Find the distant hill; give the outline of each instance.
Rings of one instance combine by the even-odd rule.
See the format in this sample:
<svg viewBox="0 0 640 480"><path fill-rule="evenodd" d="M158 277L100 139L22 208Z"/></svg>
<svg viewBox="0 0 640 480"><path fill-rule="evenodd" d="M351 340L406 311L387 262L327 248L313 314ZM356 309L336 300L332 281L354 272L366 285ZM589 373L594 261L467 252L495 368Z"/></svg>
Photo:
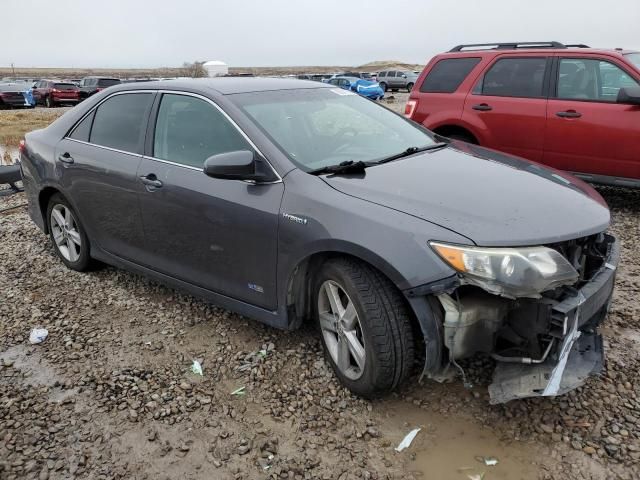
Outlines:
<svg viewBox="0 0 640 480"><path fill-rule="evenodd" d="M424 67L424 65L406 63L398 61L392 60L387 60L385 61L375 61L364 64L353 68L358 71L369 72L376 72L386 70L408 70L412 71L417 70L422 70Z"/></svg>

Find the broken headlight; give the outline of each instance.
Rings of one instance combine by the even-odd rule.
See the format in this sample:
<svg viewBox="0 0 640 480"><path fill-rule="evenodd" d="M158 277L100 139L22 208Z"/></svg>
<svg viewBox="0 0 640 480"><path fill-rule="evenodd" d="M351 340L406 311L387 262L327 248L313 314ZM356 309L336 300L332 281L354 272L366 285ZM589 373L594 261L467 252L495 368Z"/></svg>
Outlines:
<svg viewBox="0 0 640 480"><path fill-rule="evenodd" d="M443 260L462 275L466 283L476 285L489 292L513 298L518 297L539 297L541 292L563 285L574 284L578 279L578 273L568 261L558 252L548 247L496 248L489 248L453 245L434 242L429 243Z"/></svg>

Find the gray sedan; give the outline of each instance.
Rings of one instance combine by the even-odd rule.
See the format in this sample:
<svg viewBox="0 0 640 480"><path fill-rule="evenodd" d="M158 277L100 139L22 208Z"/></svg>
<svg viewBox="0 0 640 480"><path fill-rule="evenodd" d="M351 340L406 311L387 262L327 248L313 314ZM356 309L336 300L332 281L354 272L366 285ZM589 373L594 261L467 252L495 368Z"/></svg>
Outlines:
<svg viewBox="0 0 640 480"><path fill-rule="evenodd" d="M376 103L330 85L286 79L222 78L119 85L96 94L46 128L26 134L21 166L32 220L49 236L59 259L72 270L85 271L97 260L146 275L273 326L293 330L309 320L316 323L329 361L340 381L358 395L373 397L395 388L414 373L439 380L464 370L457 361L481 352L497 360L495 380L489 389L494 403L529 396L561 394L581 384L602 366L602 344L597 330L610 302L618 253L617 240L607 233L610 212L598 193L578 179L518 158L437 136Z"/></svg>

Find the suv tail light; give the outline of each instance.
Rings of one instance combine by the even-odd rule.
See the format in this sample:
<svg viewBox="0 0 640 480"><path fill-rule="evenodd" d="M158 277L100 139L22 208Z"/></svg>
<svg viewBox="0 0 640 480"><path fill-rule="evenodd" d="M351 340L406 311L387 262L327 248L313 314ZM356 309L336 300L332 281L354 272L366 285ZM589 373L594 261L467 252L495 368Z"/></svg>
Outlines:
<svg viewBox="0 0 640 480"><path fill-rule="evenodd" d="M408 100L405 106L404 116L407 118L412 118L417 106L417 100Z"/></svg>
<svg viewBox="0 0 640 480"><path fill-rule="evenodd" d="M58 93L61 91L55 88L54 89L53 87L52 92L57 93Z"/></svg>
<svg viewBox="0 0 640 480"><path fill-rule="evenodd" d="M19 141L19 152L21 153L25 151L26 149L26 144L24 139Z"/></svg>

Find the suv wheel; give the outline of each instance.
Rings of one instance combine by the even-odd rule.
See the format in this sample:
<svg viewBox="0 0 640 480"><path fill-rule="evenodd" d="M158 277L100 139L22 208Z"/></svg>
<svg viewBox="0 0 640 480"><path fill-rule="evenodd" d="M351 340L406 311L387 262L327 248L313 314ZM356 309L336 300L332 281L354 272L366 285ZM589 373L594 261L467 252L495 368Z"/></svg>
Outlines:
<svg viewBox="0 0 640 480"><path fill-rule="evenodd" d="M331 260L323 266L313 285L314 314L320 329L325 353L340 381L355 394L366 397L374 397L392 390L402 382L409 374L414 361L414 344L409 312L400 294L393 284L380 273L365 265L349 259Z"/></svg>
<svg viewBox="0 0 640 480"><path fill-rule="evenodd" d="M63 196L59 194L56 194L51 197L47 211L47 215L50 237L56 253L68 268L78 271L84 271L88 269L91 261L89 254L89 244L88 239L80 222L76 213Z"/></svg>
<svg viewBox="0 0 640 480"><path fill-rule="evenodd" d="M412 82L408 83L406 87L408 92L410 93L414 85L414 83L410 83Z"/></svg>
<svg viewBox="0 0 640 480"><path fill-rule="evenodd" d="M47 108L52 108L55 106L55 102L52 99L50 95L45 98L45 104Z"/></svg>
<svg viewBox="0 0 640 480"><path fill-rule="evenodd" d="M381 87L384 92L386 92L388 88L387 84L384 82L379 82L379 86Z"/></svg>

